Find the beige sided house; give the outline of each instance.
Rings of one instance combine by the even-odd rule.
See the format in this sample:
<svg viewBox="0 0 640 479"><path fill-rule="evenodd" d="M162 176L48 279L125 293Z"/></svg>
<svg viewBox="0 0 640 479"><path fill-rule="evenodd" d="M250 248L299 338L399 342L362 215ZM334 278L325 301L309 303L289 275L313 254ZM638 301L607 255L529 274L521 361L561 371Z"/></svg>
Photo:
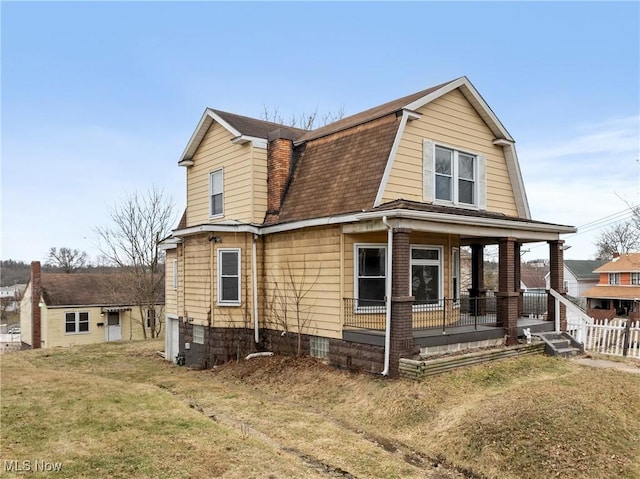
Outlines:
<svg viewBox="0 0 640 479"><path fill-rule="evenodd" d="M311 131L306 131L207 108L178 163L187 170L187 209L180 224L163 246L167 251L166 298L166 358L183 360L189 365L205 367L256 351L297 351L325 359L334 364L397 376L399 359L449 345L515 344L524 324L541 330L553 329L555 311L549 311L548 321L527 319L520 286L520 248L523 243L545 241L549 244L552 288L562 293L563 242L559 235L574 232L575 228L532 220L512 138L466 76L390 102ZM499 245L500 269L499 292L489 300L483 286L483 252L485 245ZM460 247L467 245L472 249L472 284L468 292L460 289Z"/></svg>
<svg viewBox="0 0 640 479"><path fill-rule="evenodd" d="M41 272L40 262L33 262L30 279L21 302L20 318L22 343L30 348L46 348L117 341L141 340L145 337L144 327L148 336L153 325L152 316L159 317L164 313L164 298L160 296L153 308L145 308L141 311L132 299L130 289L122 274L66 273L51 273Z"/></svg>

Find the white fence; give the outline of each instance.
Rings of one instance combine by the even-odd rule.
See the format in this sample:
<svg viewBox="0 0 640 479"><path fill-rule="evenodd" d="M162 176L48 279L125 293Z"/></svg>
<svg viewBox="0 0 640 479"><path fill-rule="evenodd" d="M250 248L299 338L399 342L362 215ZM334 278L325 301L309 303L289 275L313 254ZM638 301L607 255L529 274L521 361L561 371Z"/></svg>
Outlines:
<svg viewBox="0 0 640 479"><path fill-rule="evenodd" d="M627 329L627 320L615 318L611 320L592 320L589 322L573 322L569 320L567 327L568 331L575 339L583 344L586 351L619 356L623 356L626 330L629 334L627 356L640 359L640 321L630 322Z"/></svg>

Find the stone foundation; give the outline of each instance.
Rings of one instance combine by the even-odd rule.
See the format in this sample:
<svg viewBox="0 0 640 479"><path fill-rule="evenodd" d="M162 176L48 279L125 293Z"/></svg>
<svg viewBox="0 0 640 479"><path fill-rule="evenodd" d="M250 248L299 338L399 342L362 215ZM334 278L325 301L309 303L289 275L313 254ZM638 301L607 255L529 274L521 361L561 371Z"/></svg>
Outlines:
<svg viewBox="0 0 640 479"><path fill-rule="evenodd" d="M180 352L184 354L185 366L200 369L206 369L228 361L241 359L252 352L270 351L280 355L296 355L298 351L298 335L294 333L287 333L283 335L281 331L271 330L260 330L260 343L256 344L254 340L254 330L246 328L204 328L204 344L193 343L193 325L180 320L179 336ZM379 374L384 368L384 347L358 343L332 338L326 338L328 342L328 357L322 358L332 365L345 369ZM303 334L300 339L300 355L305 356L311 356L311 340L314 336Z"/></svg>

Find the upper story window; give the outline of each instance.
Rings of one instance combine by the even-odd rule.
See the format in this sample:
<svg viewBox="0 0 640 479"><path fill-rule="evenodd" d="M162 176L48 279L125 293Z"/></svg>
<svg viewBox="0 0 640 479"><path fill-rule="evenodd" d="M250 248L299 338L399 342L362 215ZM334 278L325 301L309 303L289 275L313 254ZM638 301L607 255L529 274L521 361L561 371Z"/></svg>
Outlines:
<svg viewBox="0 0 640 479"><path fill-rule="evenodd" d="M486 186L485 157L477 154L462 151L452 147L436 144L429 140L424 140L423 179L424 189L423 194L425 201L432 201L437 203L482 209L486 209Z"/></svg>
<svg viewBox="0 0 640 479"><path fill-rule="evenodd" d="M209 213L211 217L222 216L224 207L223 176L223 170L219 169L210 173L209 176L210 206L210 211Z"/></svg>
<svg viewBox="0 0 640 479"><path fill-rule="evenodd" d="M240 305L241 278L240 273L240 248L222 248L218 250L218 304L227 305Z"/></svg>
<svg viewBox="0 0 640 479"><path fill-rule="evenodd" d="M620 273L609 273L608 278L608 284L611 285L619 285L620 283Z"/></svg>
<svg viewBox="0 0 640 479"><path fill-rule="evenodd" d="M442 271L442 249L439 247L416 246L411 248L411 291L415 299L414 305L429 304L437 303L441 299Z"/></svg>
<svg viewBox="0 0 640 479"><path fill-rule="evenodd" d="M375 306L381 306L380 302L385 300L386 280L386 246L374 244L372 245L356 245L356 251L357 265L355 269L355 295L358 300L358 307Z"/></svg>
<svg viewBox="0 0 640 479"><path fill-rule="evenodd" d="M640 272L632 272L631 275L631 284L634 285L640 285Z"/></svg>
<svg viewBox="0 0 640 479"><path fill-rule="evenodd" d="M435 150L435 199L440 200L471 205L475 205L475 166L476 158L474 156L457 151L437 146Z"/></svg>

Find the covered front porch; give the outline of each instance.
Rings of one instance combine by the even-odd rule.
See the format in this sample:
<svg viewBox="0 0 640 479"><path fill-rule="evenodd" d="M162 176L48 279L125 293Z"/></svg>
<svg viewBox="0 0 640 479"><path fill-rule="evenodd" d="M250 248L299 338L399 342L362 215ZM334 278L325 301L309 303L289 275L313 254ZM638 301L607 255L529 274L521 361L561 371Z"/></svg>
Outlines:
<svg viewBox="0 0 640 479"><path fill-rule="evenodd" d="M387 231L386 245L360 243L356 237L354 255L354 297L343 297L343 339L351 342L383 346L392 375L401 357L413 358L425 347L498 340L508 346L517 344L526 327L533 333L565 328L564 307L556 308L553 298L547 293L529 294L520 288L521 248L523 244L543 241L549 244L550 288L564 295L563 272L564 242L558 238L560 234L574 232L573 228L483 212L409 204L403 202L402 207L359 215L359 223L344 226L342 231L352 237L359 234L368 235L375 231ZM497 290L489 294L484 283L484 257L486 245L498 245L498 273ZM461 289L459 250L463 245L470 248L470 285ZM425 236L435 242L439 238L444 243L420 244ZM380 264L382 256L385 262L384 268Z"/></svg>

